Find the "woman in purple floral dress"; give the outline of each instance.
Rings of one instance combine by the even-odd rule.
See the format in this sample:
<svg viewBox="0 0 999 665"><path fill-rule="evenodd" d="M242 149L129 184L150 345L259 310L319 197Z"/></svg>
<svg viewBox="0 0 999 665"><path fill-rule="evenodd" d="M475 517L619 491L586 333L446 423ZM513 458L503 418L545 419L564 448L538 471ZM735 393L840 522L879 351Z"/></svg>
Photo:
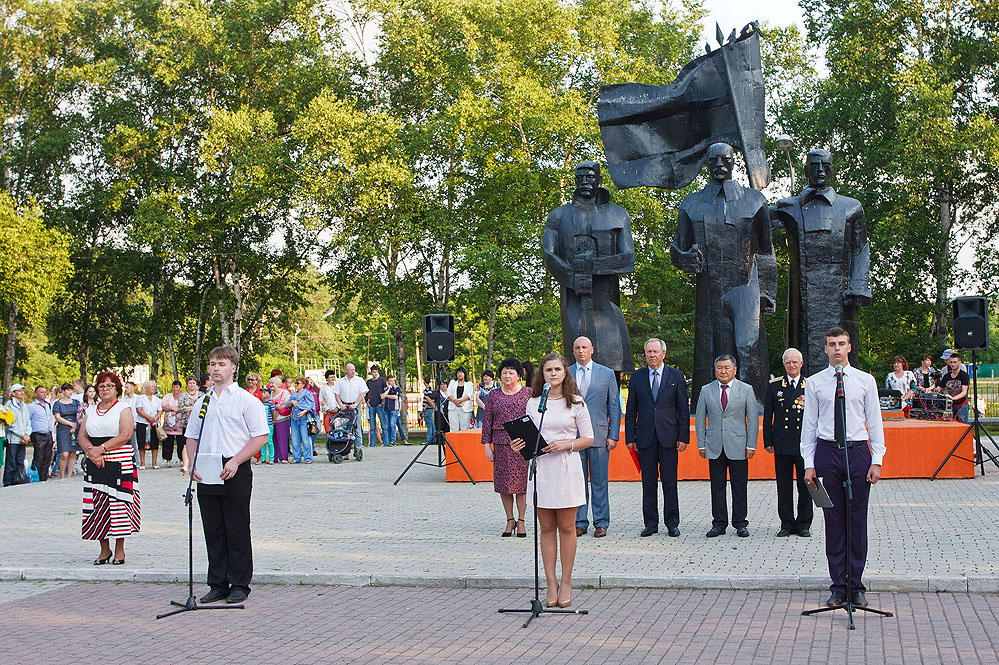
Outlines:
<svg viewBox="0 0 999 665"><path fill-rule="evenodd" d="M494 491L500 494L506 515L507 521L502 537L510 537L516 527L517 537L526 537L525 513L528 464L521 454L510 449L510 439L502 424L524 416L527 402L531 395L531 390L520 385L522 370L521 362L514 358L508 358L499 365L501 388L492 392L485 404L481 438L484 445L486 459L494 464ZM515 497L517 506L518 518L512 517Z"/></svg>

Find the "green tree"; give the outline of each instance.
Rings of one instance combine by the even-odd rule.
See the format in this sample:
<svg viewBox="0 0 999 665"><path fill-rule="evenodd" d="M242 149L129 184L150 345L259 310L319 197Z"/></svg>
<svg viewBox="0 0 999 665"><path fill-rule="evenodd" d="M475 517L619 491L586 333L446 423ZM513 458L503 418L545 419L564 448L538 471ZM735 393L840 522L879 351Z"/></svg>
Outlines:
<svg viewBox="0 0 999 665"><path fill-rule="evenodd" d="M71 272L67 239L64 235L45 226L40 208L36 205L18 208L7 192L0 192L0 245L4 250L0 255L0 302L7 306L5 360L3 378L4 395L12 382L16 350L18 318L22 318L29 326L43 323L53 299L58 296Z"/></svg>
<svg viewBox="0 0 999 665"><path fill-rule="evenodd" d="M993 3L976 0L935 2L804 0L809 41L825 49L828 74L819 83L812 103L794 111L791 123L807 145L824 144L833 151L841 190L863 201L869 222L872 251L873 306L862 311L863 348L871 366L886 367L895 350L949 346L949 301L957 284L974 285L978 280L957 268L957 250L967 241L983 252L994 238L992 204L999 178L994 168L999 130L996 125L999 54L988 36L997 24ZM994 272L980 274L981 282L993 281ZM994 266L983 260L978 267L989 272Z"/></svg>

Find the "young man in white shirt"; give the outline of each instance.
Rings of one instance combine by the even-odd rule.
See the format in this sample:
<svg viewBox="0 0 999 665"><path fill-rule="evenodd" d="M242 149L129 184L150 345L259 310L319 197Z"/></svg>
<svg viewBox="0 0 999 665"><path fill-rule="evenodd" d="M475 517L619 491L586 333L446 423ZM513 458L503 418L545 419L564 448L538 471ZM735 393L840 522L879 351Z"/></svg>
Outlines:
<svg viewBox="0 0 999 665"><path fill-rule="evenodd" d="M862 577L867 555L867 517L870 489L879 479L885 449L883 428L877 382L873 376L849 365L848 355L852 349L849 333L843 328L833 327L825 335L825 351L830 363L824 370L809 377L805 385L804 412L800 446L805 468L804 481L812 488L816 487L816 477L820 477L834 505L824 509L826 552L832 584L827 606L837 607L846 603L846 575L849 568L853 605L867 607ZM843 435L847 452L837 445L835 429L835 399L837 388L836 366L842 367L846 418ZM846 458L848 454L852 491L850 523L851 552L846 551Z"/></svg>
<svg viewBox="0 0 999 665"><path fill-rule="evenodd" d="M192 460L192 477L199 483L197 493L208 553L208 570L207 581L211 589L199 602L208 603L224 599L230 604L243 602L251 591L249 586L252 575L252 549L250 535L250 504L252 485L251 460L267 441L269 430L262 402L236 384L234 378L239 356L235 348L225 346L212 349L209 355L209 370L213 384L206 394L196 401L185 433L188 457ZM196 466L195 448L199 453L221 454L222 458L221 484L205 484ZM202 407L207 399L208 403L204 413Z"/></svg>

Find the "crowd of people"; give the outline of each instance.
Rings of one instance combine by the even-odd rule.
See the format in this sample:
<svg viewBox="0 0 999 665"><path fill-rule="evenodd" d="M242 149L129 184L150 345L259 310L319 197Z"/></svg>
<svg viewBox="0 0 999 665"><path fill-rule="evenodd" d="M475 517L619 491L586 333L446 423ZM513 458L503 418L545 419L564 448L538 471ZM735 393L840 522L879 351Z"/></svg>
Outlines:
<svg viewBox="0 0 999 665"><path fill-rule="evenodd" d="M926 409L927 402L925 398L936 394L944 397L952 413L952 419L968 424L970 410L969 391L971 380L967 366L962 363L960 352L948 347L939 358L947 363L940 369L933 367L933 358L928 354L920 355L920 366L911 371L904 356L898 355L893 358L893 371L887 374L884 386L886 390L896 391L900 394L903 411L909 416L914 405L922 410Z"/></svg>
<svg viewBox="0 0 999 665"><path fill-rule="evenodd" d="M849 366L850 337L838 327L828 332L826 350L831 366L807 379L801 375L802 354L792 347L783 354L784 373L771 381L762 410L751 386L737 379L736 357L724 354L714 360L715 380L701 387L696 405L689 403L684 373L664 365L666 344L655 337L645 344L646 367L631 374L624 416L624 438L640 469L642 481L643 538L657 534L661 519L671 537L679 536L680 517L676 482L678 456L689 444L688 420L693 409L699 456L708 460L711 500L710 539L723 535L730 524L738 537L749 537L747 496L748 462L757 451L757 423L762 414L763 447L774 455L780 528L776 535L810 537L812 506L806 488L822 475L831 496L841 491L837 456L826 451L844 436L850 453L855 471L855 542L866 541L866 504L870 486L877 482L885 449L876 387L871 376ZM593 342L582 336L573 343L574 365L555 352L540 360L538 371L527 378L528 364L509 357L498 366L499 379L487 369L474 385L462 366L436 384L427 376L421 406L429 444L439 432L480 427L485 458L494 465L494 491L500 495L506 521L501 537L526 537L525 510L537 503L542 558L548 587L546 606L570 607L576 540L587 534L592 523L594 537L605 537L610 523L607 487L609 453L617 446L623 407L618 375L593 361ZM51 387L37 386L28 401L24 384L14 384L0 415L0 436L5 436L3 485L73 477L79 460L84 471L83 538L101 541L95 565L124 563L124 539L140 529L138 471L171 466L175 457L182 473L191 472L187 442L192 415L213 385L211 375L188 376L159 397L155 381L144 382L138 394L135 384L103 371L90 386L79 380ZM353 427L356 448L393 445L406 438L400 420L403 393L392 375L382 378L376 365L365 381L349 363L342 378L330 369L321 388L308 377L286 377L274 369L266 384L258 373L246 375L245 398L262 405L267 425L267 440L253 457L256 464L312 464L317 436L345 418ZM926 353L913 371L903 356L895 356L884 389L898 391L907 409L923 395L944 394L956 419L967 423L969 375L958 351L946 349L942 371ZM863 557L843 552L835 535L846 524L834 495L834 509L826 509L827 544L834 603L843 602L845 570L850 567L857 604L863 603ZM524 439L512 439L503 425L526 415L537 425L545 442L535 478L529 479ZM822 406L844 382L851 400L843 436L835 431ZM30 464L24 464L28 444L34 450ZM727 500L727 485L731 485L731 510ZM547 403L543 422L539 405Z"/></svg>

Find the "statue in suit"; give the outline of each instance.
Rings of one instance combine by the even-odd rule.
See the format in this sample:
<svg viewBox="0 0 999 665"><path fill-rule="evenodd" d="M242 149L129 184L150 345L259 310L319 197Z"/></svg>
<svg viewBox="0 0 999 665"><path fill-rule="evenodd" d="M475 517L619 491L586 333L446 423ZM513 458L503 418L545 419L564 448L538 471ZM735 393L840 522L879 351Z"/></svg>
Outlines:
<svg viewBox="0 0 999 665"><path fill-rule="evenodd" d="M658 532L659 515L656 485L661 481L664 504L664 523L671 537L679 536L679 512L677 488L678 453L684 451L689 442L689 409L685 378L681 371L664 365L665 343L660 339L654 338L647 341L644 348L648 367L631 373L625 419L626 446L632 451L637 451L642 477L644 528L640 536L646 537Z"/></svg>
<svg viewBox="0 0 999 665"><path fill-rule="evenodd" d="M635 258L630 216L624 208L610 202L608 191L601 187L600 166L595 162L586 161L577 165L575 172L576 187L571 202L558 207L549 214L543 233L542 246L546 269L560 284L561 325L563 340L563 357L570 358L573 340L580 336L588 336L593 342L595 360L617 372L633 370L634 363L629 332L620 304L619 275L634 272Z"/></svg>
<svg viewBox="0 0 999 665"><path fill-rule="evenodd" d="M729 522L726 495L726 476L730 477L732 492L732 524L739 537L749 537L747 514L748 460L754 456L757 444L759 424L759 409L752 386L735 379L737 367L735 358L730 355L722 355L715 359L716 380L703 387L698 398L695 417L695 427L699 455L709 460L709 470L712 510L712 527L706 534L708 538L723 535Z"/></svg>
<svg viewBox="0 0 999 665"><path fill-rule="evenodd" d="M766 197L758 191L746 188L731 179L734 160L732 147L724 143L715 143L708 149L707 162L711 181L701 190L685 197L680 204L675 235L669 251L673 265L696 278L696 293L692 400L696 402L700 388L711 381L714 375L710 360L721 355L731 355L738 359L739 378L752 386L758 403L762 404L769 379L769 366L762 314L773 314L776 308L777 270Z"/></svg>
<svg viewBox="0 0 999 665"><path fill-rule="evenodd" d="M869 282L870 254L864 211L859 201L837 193L831 185L833 174L830 151L818 149L808 152L806 168L809 184L799 196L781 199L771 213L775 225L785 228L789 255L788 346L798 348L803 355L803 375L810 376L829 367L824 348L825 332L833 326L843 326L854 341L859 339L858 308L868 306L872 295ZM857 367L859 345L855 344L849 358L852 366Z"/></svg>
<svg viewBox="0 0 999 665"><path fill-rule="evenodd" d="M570 368L589 412L594 437L593 444L579 452L584 475L587 503L577 508L576 527L577 537L586 534L589 523L587 517L589 506L592 510L594 537L606 537L609 520L608 482L609 454L617 445L620 430L621 410L616 373L609 368L592 361L593 345L589 338L580 335L573 343L573 352L576 362Z"/></svg>
<svg viewBox="0 0 999 665"><path fill-rule="evenodd" d="M778 513L781 524L777 537L784 537L796 534L803 537L809 537L813 513L813 504L804 482L804 464L800 449L800 439L804 406L805 378L801 371L803 356L796 348L789 348L783 353L784 375L775 379L769 384L763 411L762 432L765 449L774 455ZM797 480L798 497L796 518L793 499L795 476Z"/></svg>

